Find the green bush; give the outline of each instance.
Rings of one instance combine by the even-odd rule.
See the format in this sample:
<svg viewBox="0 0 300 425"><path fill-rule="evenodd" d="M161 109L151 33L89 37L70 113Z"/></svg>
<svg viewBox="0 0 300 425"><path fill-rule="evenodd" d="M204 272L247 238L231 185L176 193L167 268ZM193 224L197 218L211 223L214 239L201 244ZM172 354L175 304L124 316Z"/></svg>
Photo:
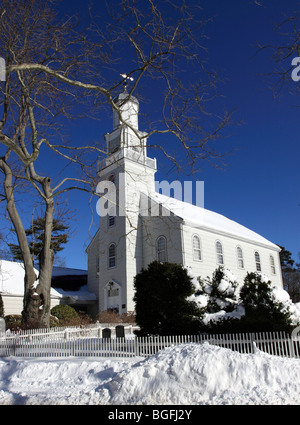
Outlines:
<svg viewBox="0 0 300 425"><path fill-rule="evenodd" d="M50 328L61 326L59 324L59 319L56 317L52 315L50 315L50 320L49 324Z"/></svg>
<svg viewBox="0 0 300 425"><path fill-rule="evenodd" d="M51 315L57 318L59 322L59 326L65 326L80 325L80 317L76 311L75 309L70 306L66 305L57 305L51 309Z"/></svg>
<svg viewBox="0 0 300 425"><path fill-rule="evenodd" d="M240 290L240 294L239 305L243 306L245 310L245 315L240 318L227 317L216 322L211 322L202 327L202 331L214 333L227 333L250 332L281 331L291 331L293 327L290 318L290 314L281 302L276 301L273 295L272 283L260 273L252 272L246 275L243 285Z"/></svg>
<svg viewBox="0 0 300 425"><path fill-rule="evenodd" d="M6 329L15 330L20 330L22 327L22 315L19 315L15 314L13 315L9 315L5 316Z"/></svg>
<svg viewBox="0 0 300 425"><path fill-rule="evenodd" d="M275 300L272 293L272 285L270 281L263 277L260 273L253 272L247 274L244 280L244 284L240 292L240 298L245 310L245 316L241 318L240 326L243 326L244 331L269 331L284 330L289 331L292 329L289 311L287 312L282 303Z"/></svg>
<svg viewBox="0 0 300 425"><path fill-rule="evenodd" d="M212 280L208 278L204 280L199 279L200 287L200 294L205 294L207 298L207 313L216 313L221 310L225 310L229 315L214 321L213 318L208 322L203 323L201 327L201 332L218 333L260 332L269 331L291 331L293 328L290 311L283 303L278 301L274 295L272 284L273 283L260 273L256 272L247 273L242 288L237 288L234 280L229 286L231 294L226 290L223 294L218 283L223 282L221 287L226 288L226 280L222 274L222 270L219 267L214 274ZM245 314L239 318L230 315L234 306L244 309ZM238 298L236 292L240 292ZM225 301L229 301L228 305Z"/></svg>
<svg viewBox="0 0 300 425"><path fill-rule="evenodd" d="M158 335L193 334L197 332L199 327L201 311L194 302L187 299L194 293L194 286L191 279L186 270L180 264L168 263L161 263L156 261L149 264L148 269L143 269L135 278L134 284L135 290L134 302L135 300L136 321L140 328L139 335Z"/></svg>

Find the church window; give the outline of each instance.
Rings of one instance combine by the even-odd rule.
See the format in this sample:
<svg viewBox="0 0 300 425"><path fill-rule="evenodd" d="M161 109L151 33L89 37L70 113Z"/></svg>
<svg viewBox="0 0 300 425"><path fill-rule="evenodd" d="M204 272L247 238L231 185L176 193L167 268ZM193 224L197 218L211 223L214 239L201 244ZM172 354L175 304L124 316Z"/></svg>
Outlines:
<svg viewBox="0 0 300 425"><path fill-rule="evenodd" d="M167 244L165 236L160 236L157 240L156 248L157 256L157 261L162 262L166 262L167 260Z"/></svg>
<svg viewBox="0 0 300 425"><path fill-rule="evenodd" d="M276 274L275 263L274 258L271 254L270 256L270 261L271 273L275 275Z"/></svg>
<svg viewBox="0 0 300 425"><path fill-rule="evenodd" d="M116 266L116 245L114 243L109 246L108 255L108 264L109 268L112 268Z"/></svg>
<svg viewBox="0 0 300 425"><path fill-rule="evenodd" d="M224 264L224 260L223 249L222 245L220 241L217 241L216 244L217 263L222 265Z"/></svg>
<svg viewBox="0 0 300 425"><path fill-rule="evenodd" d="M115 225L115 216L108 216L108 226L111 227Z"/></svg>
<svg viewBox="0 0 300 425"><path fill-rule="evenodd" d="M195 235L193 237L193 259L196 261L200 261L202 260L201 249L201 242L199 236Z"/></svg>
<svg viewBox="0 0 300 425"><path fill-rule="evenodd" d="M237 255L238 267L243 269L244 267L243 252L240 246L238 246L237 249Z"/></svg>
<svg viewBox="0 0 300 425"><path fill-rule="evenodd" d="M261 271L261 267L260 256L258 252L256 250L255 255L256 271L260 272Z"/></svg>

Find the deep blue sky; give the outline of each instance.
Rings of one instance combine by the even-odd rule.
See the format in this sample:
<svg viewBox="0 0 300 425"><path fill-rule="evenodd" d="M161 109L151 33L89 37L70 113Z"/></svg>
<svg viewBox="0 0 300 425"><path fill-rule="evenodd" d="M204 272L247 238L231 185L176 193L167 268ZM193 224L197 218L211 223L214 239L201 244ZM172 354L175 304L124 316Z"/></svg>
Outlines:
<svg viewBox="0 0 300 425"><path fill-rule="evenodd" d="M257 54L257 44L266 45L280 41L274 30L275 24L282 22L285 17L298 8L298 2L293 0L261 0L262 7L250 0L205 0L198 2L203 8L204 16L214 16L214 20L206 26L206 46L208 50L206 57L211 67L219 71L224 79L224 83L219 87L223 97L219 100L229 110L235 110L234 120L244 124L231 126L227 132L228 137L220 142L223 151L233 151L225 158L226 164L221 170L203 162L203 172L197 174L197 178L205 181L205 207L222 214L240 223L292 252L294 260L298 261L298 253L300 249L300 194L299 183L300 171L299 164L300 152L299 135L300 99L284 90L280 99L274 99L271 91L268 87L269 81L262 74L273 72L276 66L268 49ZM91 210L88 204L88 197L79 192L69 197L71 207L78 209L77 218L74 224L74 235L62 253L67 267L87 269L87 260L85 249L88 243L88 233L91 220ZM101 122L91 121L71 122L69 131L74 140L84 137L85 141L103 140L103 135L112 130L112 121L106 119ZM86 10L87 2L65 0L62 6L68 10ZM154 109L157 99L150 87L147 105L140 104L141 111ZM158 167L157 180L166 180L164 159L158 156ZM94 224L90 230L92 237L96 231L98 220L95 208L96 200L91 203ZM93 5L100 13L105 1L98 1ZM124 52L124 63L126 63L126 52ZM128 72L125 68L118 72ZM164 142L168 147L168 138ZM183 181L186 176L179 176Z"/></svg>
<svg viewBox="0 0 300 425"><path fill-rule="evenodd" d="M224 96L222 101L227 108L236 110L234 117L236 122L244 122L239 126L232 126L228 132L230 136L223 140L222 149L233 152L226 159L226 166L221 170L204 163L202 172L196 177L205 182L205 207L222 214L242 224L292 252L294 260L298 261L298 253L300 249L300 195L299 182L300 173L299 162L300 154L299 133L300 99L283 91L280 99L274 99L271 91L268 87L270 80L266 79L262 74L271 73L276 67L269 50L257 53L257 43L264 45L278 42L278 36L274 31L275 24L280 22L291 12L297 9L298 1L271 0L262 2L263 7L247 0L207 0L201 2L205 16L214 16L214 21L206 27L208 53L207 57L212 67L222 73L225 78L221 91ZM77 233L69 243L63 253L68 267L86 268L87 259L84 253L90 219L90 211L85 197L77 194L70 198L79 208L78 219L75 225ZM93 123L88 127L81 130L92 140L110 131L113 127L109 120L101 124ZM158 163L157 181L166 178L161 159ZM92 205L94 212L94 223L98 223L94 201ZM155 97L148 99L149 105L155 104ZM95 225L91 230L92 235L97 230Z"/></svg>

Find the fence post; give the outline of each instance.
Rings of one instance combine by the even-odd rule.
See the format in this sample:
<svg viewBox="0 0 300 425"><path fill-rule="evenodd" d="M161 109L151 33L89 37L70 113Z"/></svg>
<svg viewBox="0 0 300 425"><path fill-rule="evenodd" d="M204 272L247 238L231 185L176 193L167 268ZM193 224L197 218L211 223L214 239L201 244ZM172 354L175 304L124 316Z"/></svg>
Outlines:
<svg viewBox="0 0 300 425"><path fill-rule="evenodd" d="M291 335L287 335L288 340L289 338L290 352L290 357L295 357L295 353L294 348L293 337L292 339Z"/></svg>
<svg viewBox="0 0 300 425"><path fill-rule="evenodd" d="M133 345L134 343L133 349L134 357L138 356L137 355L137 337L136 335L133 341Z"/></svg>
<svg viewBox="0 0 300 425"><path fill-rule="evenodd" d="M253 355L254 351L255 344L254 341L254 336L252 332L250 334L249 332L250 346L250 351Z"/></svg>

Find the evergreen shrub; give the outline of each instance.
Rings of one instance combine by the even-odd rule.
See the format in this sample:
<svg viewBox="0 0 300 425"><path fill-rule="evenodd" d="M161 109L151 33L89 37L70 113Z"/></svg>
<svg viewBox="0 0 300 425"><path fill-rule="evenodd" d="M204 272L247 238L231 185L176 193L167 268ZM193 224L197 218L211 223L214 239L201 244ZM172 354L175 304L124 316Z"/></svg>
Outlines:
<svg viewBox="0 0 300 425"><path fill-rule="evenodd" d="M6 315L5 318L6 325L6 329L15 330L20 330L22 327L22 315L12 314L14 315Z"/></svg>
<svg viewBox="0 0 300 425"><path fill-rule="evenodd" d="M199 329L200 318L201 312L195 302L187 299L194 294L195 289L192 280L187 271L179 264L165 262L165 263L154 261L148 267L137 274L134 281L135 293L134 299L135 303L136 321L140 329L137 335L154 335L195 334Z"/></svg>
<svg viewBox="0 0 300 425"><path fill-rule="evenodd" d="M207 299L206 311L209 313L214 313L223 310L226 312L232 312L237 303L238 298L237 293L238 284L235 277L229 270L224 268L223 266L219 266L213 274L212 279L208 277L205 279L198 278L199 282L200 288L196 294L202 295L206 297Z"/></svg>
<svg viewBox="0 0 300 425"><path fill-rule="evenodd" d="M241 303L244 305L245 311L245 315L241 320L241 326L243 326L245 331L272 331L281 330L290 331L292 327L291 325L290 314L285 308L283 304L274 298L273 294L271 281L269 280L260 273L255 272L247 273L247 274L244 280L244 284L241 289L240 294Z"/></svg>
<svg viewBox="0 0 300 425"><path fill-rule="evenodd" d="M74 326L79 325L81 324L81 320L79 315L74 308L68 305L57 305L51 309L51 315L57 318L58 320L58 326Z"/></svg>

